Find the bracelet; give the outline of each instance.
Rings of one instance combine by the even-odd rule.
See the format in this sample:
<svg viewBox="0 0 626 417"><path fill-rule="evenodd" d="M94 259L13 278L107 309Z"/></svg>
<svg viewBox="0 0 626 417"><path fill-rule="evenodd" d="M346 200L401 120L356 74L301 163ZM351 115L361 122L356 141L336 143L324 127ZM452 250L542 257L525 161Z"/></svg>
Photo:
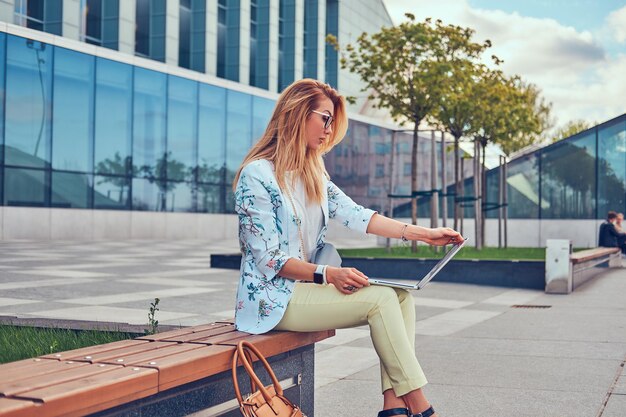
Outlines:
<svg viewBox="0 0 626 417"><path fill-rule="evenodd" d="M323 272L322 271L323 279L323 285L328 285L327 278L327 269L328 265L324 265Z"/></svg>
<svg viewBox="0 0 626 417"><path fill-rule="evenodd" d="M408 226L408 224L405 224L402 230L402 232L400 238L403 242L408 242L408 240L404 235L406 230Z"/></svg>

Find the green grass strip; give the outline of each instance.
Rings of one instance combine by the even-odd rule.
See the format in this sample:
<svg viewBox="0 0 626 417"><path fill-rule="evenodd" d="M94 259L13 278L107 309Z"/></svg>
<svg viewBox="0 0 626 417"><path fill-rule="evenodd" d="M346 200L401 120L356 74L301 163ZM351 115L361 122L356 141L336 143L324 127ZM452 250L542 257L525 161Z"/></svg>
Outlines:
<svg viewBox="0 0 626 417"><path fill-rule="evenodd" d="M58 352L133 338L138 336L132 333L108 331L84 330L79 331L54 328L40 328L4 325L0 325L0 364Z"/></svg>
<svg viewBox="0 0 626 417"><path fill-rule="evenodd" d="M469 246L461 249L454 259L469 260L474 259L485 260L545 260L545 248L497 248L489 247L478 250ZM363 257L386 258L411 258L415 259L422 258L441 258L444 252L440 247L438 253L434 247L419 245L416 253L412 253L410 246L392 246L390 254L385 247L356 249L339 249L339 252L342 257Z"/></svg>

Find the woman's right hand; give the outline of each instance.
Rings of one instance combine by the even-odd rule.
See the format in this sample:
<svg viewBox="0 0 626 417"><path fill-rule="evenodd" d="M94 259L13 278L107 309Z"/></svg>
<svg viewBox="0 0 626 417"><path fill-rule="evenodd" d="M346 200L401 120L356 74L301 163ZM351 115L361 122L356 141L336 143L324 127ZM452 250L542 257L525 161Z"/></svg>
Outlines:
<svg viewBox="0 0 626 417"><path fill-rule="evenodd" d="M344 268L327 266L326 272L327 282L335 286L336 289L345 294L353 294L361 288L370 285L367 276L355 268Z"/></svg>

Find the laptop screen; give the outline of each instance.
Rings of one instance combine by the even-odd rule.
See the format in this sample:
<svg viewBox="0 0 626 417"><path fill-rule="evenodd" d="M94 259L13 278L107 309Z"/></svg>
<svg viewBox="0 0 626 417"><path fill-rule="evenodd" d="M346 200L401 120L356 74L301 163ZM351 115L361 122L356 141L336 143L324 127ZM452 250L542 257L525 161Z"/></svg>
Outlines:
<svg viewBox="0 0 626 417"><path fill-rule="evenodd" d="M444 256L429 272L418 284L418 289L420 289L427 283L448 263L465 244L469 238L466 238L461 242L452 246L452 247Z"/></svg>

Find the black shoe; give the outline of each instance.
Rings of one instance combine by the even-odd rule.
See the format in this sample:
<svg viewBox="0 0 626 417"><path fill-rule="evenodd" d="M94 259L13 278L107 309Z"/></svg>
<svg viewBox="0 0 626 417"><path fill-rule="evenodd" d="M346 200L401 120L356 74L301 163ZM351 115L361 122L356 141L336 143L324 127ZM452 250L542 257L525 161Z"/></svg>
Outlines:
<svg viewBox="0 0 626 417"><path fill-rule="evenodd" d="M424 411L420 412L422 413L413 414L412 417L428 417L432 416L435 412L432 406L430 407Z"/></svg>
<svg viewBox="0 0 626 417"><path fill-rule="evenodd" d="M381 411L378 413L378 417L402 416L411 416L410 411L406 408L392 408L394 409L389 409Z"/></svg>

